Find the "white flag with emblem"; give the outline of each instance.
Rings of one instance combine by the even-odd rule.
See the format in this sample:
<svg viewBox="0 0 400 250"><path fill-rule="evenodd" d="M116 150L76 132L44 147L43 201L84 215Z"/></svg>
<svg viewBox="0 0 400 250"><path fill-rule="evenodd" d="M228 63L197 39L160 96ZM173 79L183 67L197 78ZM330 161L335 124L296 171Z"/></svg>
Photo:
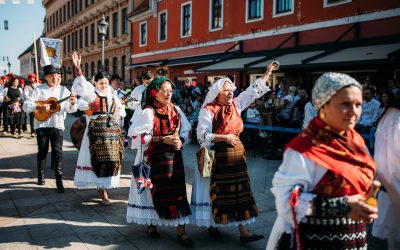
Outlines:
<svg viewBox="0 0 400 250"><path fill-rule="evenodd" d="M62 40L58 39L46 38L40 38L41 54L41 62L40 62L42 67L52 64L53 66L57 68L61 68L62 66L61 52L62 44Z"/></svg>

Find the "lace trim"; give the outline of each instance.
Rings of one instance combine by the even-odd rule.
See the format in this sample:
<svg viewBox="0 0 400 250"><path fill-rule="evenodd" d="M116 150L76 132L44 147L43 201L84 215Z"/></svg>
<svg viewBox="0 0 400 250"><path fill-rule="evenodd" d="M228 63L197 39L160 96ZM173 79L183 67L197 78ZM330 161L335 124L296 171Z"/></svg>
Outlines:
<svg viewBox="0 0 400 250"><path fill-rule="evenodd" d="M211 133L208 128L201 128L201 135L198 139L199 144L203 147L205 147L210 148L213 144L212 140L213 141L215 137L215 134Z"/></svg>

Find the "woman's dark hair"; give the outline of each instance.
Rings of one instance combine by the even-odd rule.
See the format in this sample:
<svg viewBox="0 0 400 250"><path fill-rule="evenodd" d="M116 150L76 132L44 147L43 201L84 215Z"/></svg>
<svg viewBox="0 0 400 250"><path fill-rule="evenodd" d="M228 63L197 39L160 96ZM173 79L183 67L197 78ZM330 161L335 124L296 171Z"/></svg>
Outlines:
<svg viewBox="0 0 400 250"><path fill-rule="evenodd" d="M94 80L97 82L98 81L104 78L105 78L109 79L110 77L110 75L108 74L109 73L103 70L100 70L95 76Z"/></svg>
<svg viewBox="0 0 400 250"><path fill-rule="evenodd" d="M378 125L380 121L384 116L389 108L395 108L399 110L400 110L400 99L398 98L396 98L395 94L393 92L389 92L387 105L384 111L380 117L377 123Z"/></svg>
<svg viewBox="0 0 400 250"><path fill-rule="evenodd" d="M380 95L381 97L384 93L385 94L388 96L387 105L388 106L390 105L388 104L394 102L396 98L393 92L392 91L388 91L384 90L386 91L382 91ZM379 100L381 101L380 108L381 108L385 107L382 101L383 100Z"/></svg>
<svg viewBox="0 0 400 250"><path fill-rule="evenodd" d="M11 87L15 80L20 80L18 78L14 77L13 77L8 81L7 86L7 87ZM18 88L22 87L21 86L21 83L19 81Z"/></svg>
<svg viewBox="0 0 400 250"><path fill-rule="evenodd" d="M149 80L154 78L154 74L150 71L144 71L143 73L142 71L141 78L143 80Z"/></svg>

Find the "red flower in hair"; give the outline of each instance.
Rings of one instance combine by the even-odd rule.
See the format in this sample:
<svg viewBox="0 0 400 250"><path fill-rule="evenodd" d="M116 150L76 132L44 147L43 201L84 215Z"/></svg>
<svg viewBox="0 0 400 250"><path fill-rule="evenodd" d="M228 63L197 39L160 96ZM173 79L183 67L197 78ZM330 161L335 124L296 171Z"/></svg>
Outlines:
<svg viewBox="0 0 400 250"><path fill-rule="evenodd" d="M151 91L150 89L150 96L155 99L156 97L156 95L158 91L156 89L152 89Z"/></svg>

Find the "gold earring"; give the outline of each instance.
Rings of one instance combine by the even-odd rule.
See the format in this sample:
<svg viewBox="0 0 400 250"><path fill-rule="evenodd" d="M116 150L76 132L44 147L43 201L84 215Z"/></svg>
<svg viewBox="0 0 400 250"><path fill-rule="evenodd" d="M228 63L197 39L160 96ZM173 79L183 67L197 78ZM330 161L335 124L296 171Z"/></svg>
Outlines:
<svg viewBox="0 0 400 250"><path fill-rule="evenodd" d="M320 113L319 117L322 119L323 119L327 116L323 113Z"/></svg>

